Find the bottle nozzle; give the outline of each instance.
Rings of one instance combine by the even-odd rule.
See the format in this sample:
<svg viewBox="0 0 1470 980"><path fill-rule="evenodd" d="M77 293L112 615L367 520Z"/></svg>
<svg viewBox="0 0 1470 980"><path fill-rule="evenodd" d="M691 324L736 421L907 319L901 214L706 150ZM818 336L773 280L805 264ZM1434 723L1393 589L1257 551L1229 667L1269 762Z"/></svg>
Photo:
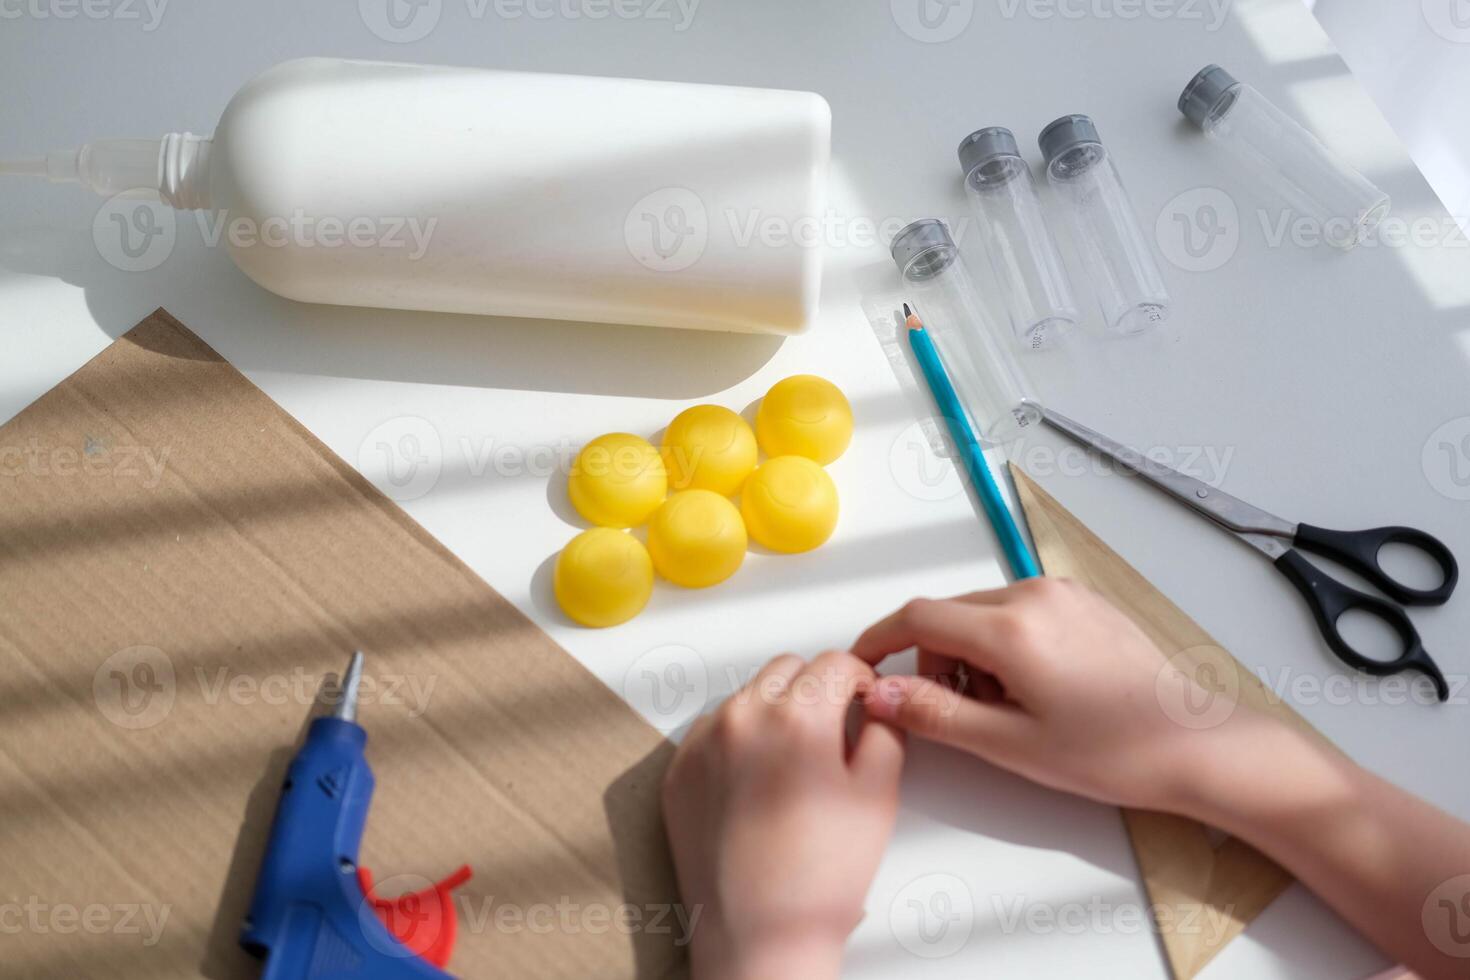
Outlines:
<svg viewBox="0 0 1470 980"><path fill-rule="evenodd" d="M365 655L360 651L355 651L341 677L339 685L340 700L335 710L334 714L337 719L354 723L357 715L358 695Z"/></svg>
<svg viewBox="0 0 1470 980"><path fill-rule="evenodd" d="M75 151L52 152L43 157L0 161L0 175L35 176L55 182L81 183L100 195L109 196L132 192L157 194L167 203L180 208L207 207L206 183L210 140L185 133L171 133L161 139L106 139L91 141Z"/></svg>

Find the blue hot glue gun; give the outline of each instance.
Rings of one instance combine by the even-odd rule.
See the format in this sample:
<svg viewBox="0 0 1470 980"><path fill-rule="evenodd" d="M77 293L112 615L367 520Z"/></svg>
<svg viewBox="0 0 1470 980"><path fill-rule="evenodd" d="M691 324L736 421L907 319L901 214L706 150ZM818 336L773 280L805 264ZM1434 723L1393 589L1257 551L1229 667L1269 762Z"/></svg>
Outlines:
<svg viewBox="0 0 1470 980"><path fill-rule="evenodd" d="M386 901L373 895L370 874L357 866L359 847L375 781L363 754L367 732L355 721L364 655L357 651L342 676L340 702L332 715L313 720L304 744L289 767L240 942L247 951L264 958L263 980L451 980L442 969L453 945L456 922L450 891L470 876L467 867L429 889Z"/></svg>

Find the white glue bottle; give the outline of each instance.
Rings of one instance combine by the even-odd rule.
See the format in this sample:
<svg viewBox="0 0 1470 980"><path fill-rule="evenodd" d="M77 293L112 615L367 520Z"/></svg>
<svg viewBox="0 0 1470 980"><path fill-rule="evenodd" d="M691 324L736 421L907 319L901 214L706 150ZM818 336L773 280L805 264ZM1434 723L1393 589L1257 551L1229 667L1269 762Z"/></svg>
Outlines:
<svg viewBox="0 0 1470 980"><path fill-rule="evenodd" d="M822 250L819 234L830 151L830 109L813 93L692 84L312 58L280 64L250 81L232 98L211 138L176 132L157 140L103 140L43 158L0 163L0 172L81 182L101 194L152 193L174 208L199 210L239 267L260 286L291 299L330 304L786 334L802 331L816 312Z"/></svg>

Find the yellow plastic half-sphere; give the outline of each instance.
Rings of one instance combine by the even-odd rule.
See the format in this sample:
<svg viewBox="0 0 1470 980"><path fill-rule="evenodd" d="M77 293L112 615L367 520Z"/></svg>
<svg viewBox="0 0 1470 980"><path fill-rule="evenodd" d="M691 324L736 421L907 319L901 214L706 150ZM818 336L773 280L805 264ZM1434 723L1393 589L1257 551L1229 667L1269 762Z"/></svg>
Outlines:
<svg viewBox="0 0 1470 980"><path fill-rule="evenodd" d="M762 400L757 411L756 432L760 446L768 456L799 455L825 465L839 458L851 442L854 424L851 406L841 391L828 380L812 375L795 375L782 380L773 386Z"/></svg>
<svg viewBox="0 0 1470 980"><path fill-rule="evenodd" d="M578 512L591 523L609 528L624 528L642 524L663 502L667 493L667 473L658 451L646 440L628 433L610 433L593 440L584 447L573 462L568 484L570 500Z"/></svg>
<svg viewBox="0 0 1470 980"><path fill-rule="evenodd" d="M754 432L740 415L722 406L705 404L692 407L677 415L666 430L661 450L672 489L704 489L728 496L736 494L757 463L757 444Z"/></svg>
<svg viewBox="0 0 1470 980"><path fill-rule="evenodd" d="M768 460L757 468L748 479L742 492L741 510L749 535L759 543L775 551L791 553L808 551L819 546L829 538L837 523L839 506L836 488L829 475L816 462L802 456L788 455Z"/></svg>
<svg viewBox="0 0 1470 980"><path fill-rule="evenodd" d="M696 489L677 492L655 513L648 530L648 549L656 572L673 583L690 588L703 588L719 583L733 575L743 562L747 547L746 529L740 513L727 498L709 490Z"/></svg>
<svg viewBox="0 0 1470 980"><path fill-rule="evenodd" d="M651 596L653 585L653 568L648 551L640 541L628 533L610 528L593 528L580 533L561 552L554 566L554 593L559 605L569 618L582 625L597 628L613 626L631 619L643 609Z"/></svg>

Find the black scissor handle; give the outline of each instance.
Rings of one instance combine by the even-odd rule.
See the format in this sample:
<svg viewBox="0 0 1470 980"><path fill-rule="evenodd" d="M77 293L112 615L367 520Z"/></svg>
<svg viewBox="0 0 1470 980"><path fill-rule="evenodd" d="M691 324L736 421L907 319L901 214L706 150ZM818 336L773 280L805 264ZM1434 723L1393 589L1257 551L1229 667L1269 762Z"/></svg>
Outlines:
<svg viewBox="0 0 1470 980"><path fill-rule="evenodd" d="M1407 670L1418 670L1432 679L1439 701L1449 698L1449 687L1440 669L1424 648L1420 637L1405 612L1395 604L1346 586L1327 575L1294 550L1287 550L1274 564L1305 598L1322 635L1336 656L1350 667L1374 676L1387 676ZM1337 622L1345 612L1357 610L1374 616L1392 628L1402 642L1401 655L1394 660L1381 660L1367 657L1356 651L1338 629Z"/></svg>
<svg viewBox="0 0 1470 980"><path fill-rule="evenodd" d="M1458 576L1457 561L1446 545L1427 533L1413 528L1392 526L1356 531L1337 531L1300 523L1293 542L1302 549L1333 560L1360 574L1397 602L1413 605L1438 605L1447 601L1456 587ZM1430 557L1439 567L1443 577L1439 586L1432 589L1415 589L1401 583L1384 570L1379 559L1380 550L1387 544L1401 544L1415 548Z"/></svg>

